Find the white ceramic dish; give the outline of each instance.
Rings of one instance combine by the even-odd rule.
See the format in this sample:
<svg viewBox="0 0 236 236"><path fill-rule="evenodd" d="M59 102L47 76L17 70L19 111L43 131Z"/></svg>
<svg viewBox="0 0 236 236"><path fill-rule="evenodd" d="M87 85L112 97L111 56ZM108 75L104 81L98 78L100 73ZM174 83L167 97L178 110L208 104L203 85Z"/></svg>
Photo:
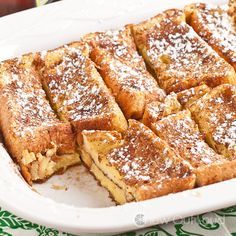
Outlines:
<svg viewBox="0 0 236 236"><path fill-rule="evenodd" d="M61 176L55 176L46 183L32 186L37 192L32 190L21 177L16 167L11 160L4 147L0 145L0 206L13 212L19 216L34 222L56 228L70 233L89 233L100 234L122 232L136 229L135 218L138 214L143 214L143 223L141 227L162 223L232 205L236 203L236 179L200 188L137 203L131 203L121 206L115 206L109 197L107 191L98 185L94 179L86 171L84 167L76 167L71 169L65 174ZM12 58L26 52L49 49L74 40L78 40L80 35L90 32L116 28L128 23L134 23L156 14L165 9L173 7L181 7L191 2L186 0L167 0L163 1L151 0L80 0L72 1L68 0L4 17L0 19L0 59ZM217 4L224 3L224 1L211 0L206 1Z"/></svg>

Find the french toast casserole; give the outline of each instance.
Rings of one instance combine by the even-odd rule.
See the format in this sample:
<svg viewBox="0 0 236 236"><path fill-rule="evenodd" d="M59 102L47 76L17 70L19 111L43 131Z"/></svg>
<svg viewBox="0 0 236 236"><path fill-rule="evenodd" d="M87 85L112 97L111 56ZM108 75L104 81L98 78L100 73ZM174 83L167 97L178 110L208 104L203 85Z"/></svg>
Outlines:
<svg viewBox="0 0 236 236"><path fill-rule="evenodd" d="M140 201L215 183L236 177L236 39L235 4L231 0L228 6L213 6L201 3L188 5L181 9L169 9L147 20L137 24L130 24L120 29L90 33L82 37L79 41L70 43L51 50L27 54L0 62L0 127L5 147L18 166L25 180L29 183L46 181L53 174L62 172L71 166L81 164L85 165L97 181L108 190L111 196L118 205L134 201Z"/></svg>

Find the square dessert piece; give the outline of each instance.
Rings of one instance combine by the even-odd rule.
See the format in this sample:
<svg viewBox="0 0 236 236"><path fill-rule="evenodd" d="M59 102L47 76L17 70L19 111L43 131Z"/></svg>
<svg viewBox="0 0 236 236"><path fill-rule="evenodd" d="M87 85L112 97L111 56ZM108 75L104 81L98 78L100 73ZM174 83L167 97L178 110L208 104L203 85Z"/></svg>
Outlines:
<svg viewBox="0 0 236 236"><path fill-rule="evenodd" d="M178 93L177 94L178 101L180 102L182 106L186 108L190 107L193 102L200 98L207 93L210 92L211 88L210 88L206 85L205 84L185 90L182 91Z"/></svg>
<svg viewBox="0 0 236 236"><path fill-rule="evenodd" d="M84 39L91 47L90 57L94 61L106 84L110 88L118 103L127 118L133 118L140 119L143 114L145 105L151 101L162 101L165 96L164 90L160 89L156 81L147 70L144 61L141 56L138 55L131 33L130 27L128 26L123 29L103 32L99 32L86 35Z"/></svg>
<svg viewBox="0 0 236 236"><path fill-rule="evenodd" d="M76 164L80 162L79 154L76 153L75 138L74 134L69 123L60 121L51 108L41 84L38 74L35 70L33 64L33 55L29 54L21 57L5 61L0 64L0 98L1 102L0 111L0 120L1 130L3 134L5 144L10 154L20 166L23 175L30 185L33 181L43 181L54 173L65 169L69 166Z"/></svg>
<svg viewBox="0 0 236 236"><path fill-rule="evenodd" d="M148 104L145 108L145 111L143 116L142 121L146 126L150 127L152 123L156 122L156 121L160 120L164 117L168 116L168 115L176 113L181 110L181 104L178 102L176 93L175 95L173 92L166 96L166 97L164 101L162 102L152 102Z"/></svg>
<svg viewBox="0 0 236 236"><path fill-rule="evenodd" d="M61 120L70 121L78 134L85 129L111 130L124 131L127 127L127 122L122 112L97 71L93 62L88 57L89 52L87 45L81 42L75 42L41 54L42 61L40 65L43 85L46 91L52 105L57 112Z"/></svg>
<svg viewBox="0 0 236 236"><path fill-rule="evenodd" d="M185 7L185 11L187 16L187 21L202 38L222 57L236 69L236 27L233 21L226 8L221 6L214 6L201 3L202 4L193 4Z"/></svg>
<svg viewBox="0 0 236 236"><path fill-rule="evenodd" d="M196 123L191 119L191 115L188 110L184 110L172 115L170 115L157 122L152 123L151 126L152 130L162 139L166 141L175 151L179 155L185 160L189 162L194 169L197 177L197 185L201 186L221 181L232 178L236 175L236 161L230 161L226 160L224 156L219 155L212 149L208 145L204 140L200 132Z"/></svg>
<svg viewBox="0 0 236 236"><path fill-rule="evenodd" d="M206 94L200 99L195 102L191 105L190 110L202 133L206 136L206 140L211 147L216 151L221 154L230 159L236 159L236 86L234 85L225 84L212 89L212 91Z"/></svg>
<svg viewBox="0 0 236 236"><path fill-rule="evenodd" d="M133 32L136 44L140 52L143 56L156 75L160 86L168 93L173 91L178 92L204 83L211 87L213 87L225 83L236 84L236 75L232 66L230 65L223 59L202 39L194 31L185 21L185 15L183 11L175 9L170 9L144 22L133 26Z"/></svg>
<svg viewBox="0 0 236 236"><path fill-rule="evenodd" d="M123 138L118 132L98 131L83 131L83 145L82 158L89 168L104 187L108 189L116 201L121 204L132 200L139 201L193 188L195 184L195 176L192 172L190 165L179 157L164 141L159 138L148 128L140 122L133 120L129 120L129 126ZM109 181L117 187L115 189L107 182ZM101 172L96 172L95 166Z"/></svg>

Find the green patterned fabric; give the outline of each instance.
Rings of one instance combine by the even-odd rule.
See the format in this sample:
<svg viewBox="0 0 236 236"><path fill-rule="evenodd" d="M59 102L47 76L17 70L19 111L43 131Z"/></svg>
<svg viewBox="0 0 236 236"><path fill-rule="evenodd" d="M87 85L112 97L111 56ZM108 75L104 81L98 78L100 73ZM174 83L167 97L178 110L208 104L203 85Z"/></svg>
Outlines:
<svg viewBox="0 0 236 236"><path fill-rule="evenodd" d="M182 236L226 236L224 235L231 236L229 235L236 236L236 206L231 207L227 208L213 212L207 213L192 217L189 217L184 219L169 223L138 230L137 231L120 234L117 236L175 236L173 235ZM19 217L1 208L0 209L0 236L22 236L20 235L28 236L26 235L35 236L73 236L72 234L61 232L55 229L39 225L35 223L30 222Z"/></svg>
<svg viewBox="0 0 236 236"><path fill-rule="evenodd" d="M55 229L49 228L33 223L32 223L17 216L11 213L0 208L0 236L14 236L17 232L18 229L22 229L26 231L34 231L35 235L42 236L55 236L59 235L59 231ZM62 235L68 236L72 235L67 233L62 233ZM10 228L12 233L8 233Z"/></svg>

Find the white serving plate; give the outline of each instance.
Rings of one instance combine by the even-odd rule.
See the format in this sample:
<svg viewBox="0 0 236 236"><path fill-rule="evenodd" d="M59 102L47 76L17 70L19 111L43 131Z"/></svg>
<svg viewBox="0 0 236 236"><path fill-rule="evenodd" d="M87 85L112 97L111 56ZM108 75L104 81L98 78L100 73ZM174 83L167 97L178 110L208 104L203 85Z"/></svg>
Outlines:
<svg viewBox="0 0 236 236"><path fill-rule="evenodd" d="M138 214L143 214L144 223L140 227L146 227L221 208L236 204L236 179L234 179L200 188L137 203L131 203L120 206L116 206L109 197L108 192L97 184L93 177L81 166L70 169L64 175L55 176L43 184L37 184L33 186L34 191L26 184L5 149L0 144L0 206L11 211L17 215L33 222L77 234L81 233L108 234L122 232L137 229L135 218ZM26 52L50 49L69 42L79 39L80 35L90 32L116 28L128 23L135 23L154 15L163 10L174 7L181 7L193 1L183 0L167 0L163 1L151 0L68 0L0 18L0 60L18 56ZM218 4L227 2L221 0L203 1Z"/></svg>

